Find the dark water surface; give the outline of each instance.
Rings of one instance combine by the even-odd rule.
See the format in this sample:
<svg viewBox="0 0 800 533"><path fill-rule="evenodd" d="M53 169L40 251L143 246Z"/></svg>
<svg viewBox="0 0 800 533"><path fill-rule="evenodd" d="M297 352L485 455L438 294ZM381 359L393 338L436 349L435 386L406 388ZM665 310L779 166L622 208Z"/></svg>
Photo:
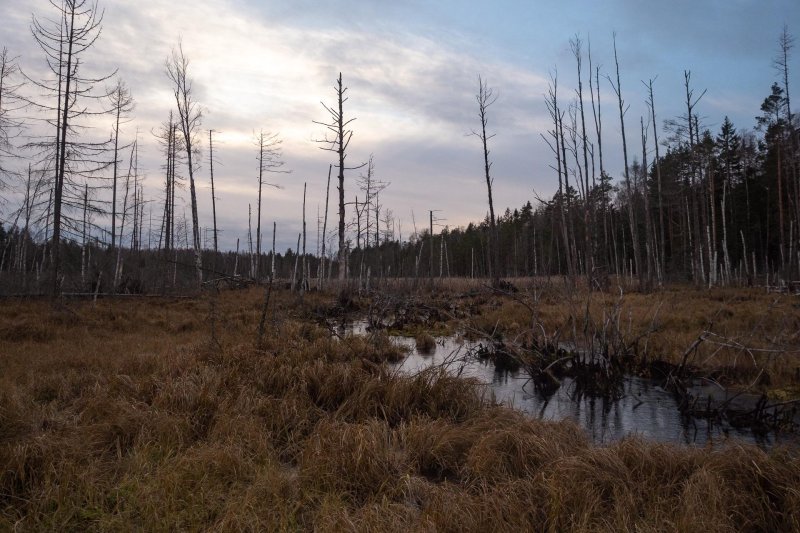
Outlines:
<svg viewBox="0 0 800 533"><path fill-rule="evenodd" d="M593 442L600 444L609 443L630 435L636 435L659 441L703 446L708 444L715 445L731 441L755 444L767 449L777 444L798 444L798 436L773 433L757 434L748 429L735 428L723 423L713 423L704 419L685 417L680 413L676 398L669 392L663 389L657 381L633 376L626 378L623 396L617 400L609 400L577 394L572 379L566 378L552 396L546 397L538 393L524 370L514 371L496 370L493 364L470 355L469 350L477 345L458 336L436 338L436 350L426 355L417 351L413 337L392 337L394 342L409 349L408 356L395 366L398 372L411 374L435 365L445 366L451 374L475 378L491 390L497 401L522 411L533 417L548 420L572 419L584 429ZM365 323L355 323L352 331L356 334L365 334Z"/></svg>

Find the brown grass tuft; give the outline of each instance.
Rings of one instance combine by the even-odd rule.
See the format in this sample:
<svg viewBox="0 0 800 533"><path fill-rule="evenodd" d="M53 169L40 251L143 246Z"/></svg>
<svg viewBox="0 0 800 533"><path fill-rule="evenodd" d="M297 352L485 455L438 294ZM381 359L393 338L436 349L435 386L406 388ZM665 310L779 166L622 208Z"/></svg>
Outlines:
<svg viewBox="0 0 800 533"><path fill-rule="evenodd" d="M321 422L308 440L302 455L300 471L300 484L307 490L344 494L351 502L362 503L371 498L384 497L395 500L403 496L397 481L409 472L404 455L398 445L398 436L385 422L372 421L362 424L356 424L336 422Z"/></svg>
<svg viewBox="0 0 800 533"><path fill-rule="evenodd" d="M98 301L97 306L74 304L55 313L42 302L12 302L0 307L2 357L0 361L0 531L30 530L457 531L795 531L800 530L800 459L795 448L765 452L752 447L696 449L630 439L604 447L591 446L573 423L536 421L494 403L486 388L433 367L412 376L398 375L383 363L402 356L386 335L338 338L316 324L315 310L334 306L333 295L308 293L306 303L298 303L294 295L277 291L263 346L254 347L262 294L260 290L219 294L219 346L209 343L206 325L207 302L196 300ZM487 325L507 312L503 299L478 295ZM552 309L542 309L542 320L562 320L564 308L552 293ZM738 306L721 321L741 320ZM444 287L435 287L431 297L446 295ZM683 320L695 323L700 318L690 311ZM743 304L760 301L748 292ZM634 295L632 310L645 305ZM733 305L725 293L722 303Z"/></svg>

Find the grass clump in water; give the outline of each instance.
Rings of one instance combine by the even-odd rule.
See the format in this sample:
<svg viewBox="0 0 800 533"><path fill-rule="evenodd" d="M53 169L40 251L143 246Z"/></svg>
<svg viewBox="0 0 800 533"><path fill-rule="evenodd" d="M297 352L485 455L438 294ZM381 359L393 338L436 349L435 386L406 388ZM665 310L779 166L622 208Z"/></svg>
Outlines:
<svg viewBox="0 0 800 533"><path fill-rule="evenodd" d="M434 338L429 333L425 332L420 332L415 337L415 345L418 353L428 355L432 354L436 348L436 342Z"/></svg>

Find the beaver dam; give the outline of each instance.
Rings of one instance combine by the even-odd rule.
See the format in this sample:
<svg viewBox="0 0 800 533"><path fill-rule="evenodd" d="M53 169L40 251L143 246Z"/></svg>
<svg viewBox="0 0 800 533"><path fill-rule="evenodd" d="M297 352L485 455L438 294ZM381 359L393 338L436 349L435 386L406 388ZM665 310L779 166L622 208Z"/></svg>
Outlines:
<svg viewBox="0 0 800 533"><path fill-rule="evenodd" d="M580 379L561 374L560 379L554 377L543 383L522 366L506 359L498 359L495 346L485 341L468 340L462 334L434 337L423 334L418 337L394 335L389 338L407 354L392 366L401 374L414 375L425 369L439 367L456 376L474 379L488 388L498 402L542 420L571 420L577 423L595 444L604 444L634 435L663 442L697 445L722 444L732 439L768 448L778 443L792 445L800 443L797 432L800 427L800 417L795 403L770 402L762 395L737 392L701 378L688 379L678 391L669 385L669 368L662 367L664 374L657 377L644 377L628 374L622 376L613 394L598 393L583 386ZM345 331L357 335L371 335L371 329L367 320L350 323ZM562 343L560 354L565 358L587 359L586 354L577 353L572 346Z"/></svg>

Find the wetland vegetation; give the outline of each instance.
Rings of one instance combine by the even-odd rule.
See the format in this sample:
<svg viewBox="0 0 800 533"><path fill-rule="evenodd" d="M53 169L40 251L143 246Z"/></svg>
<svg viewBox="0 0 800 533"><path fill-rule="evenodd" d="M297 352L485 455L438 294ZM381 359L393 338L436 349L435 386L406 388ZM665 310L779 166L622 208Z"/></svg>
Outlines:
<svg viewBox="0 0 800 533"><path fill-rule="evenodd" d="M733 531L797 530L800 507L800 458L791 444L764 449L732 439L712 446L681 446L632 436L597 445L575 422L542 420L501 404L479 380L435 366L408 373L395 367L406 355L384 330L355 335L336 326L355 317L397 327L397 316L406 316L402 331L428 345L425 335L462 332L484 342L497 341L516 357L523 347L587 339L558 331L590 331L572 315L559 285L520 287L520 293L502 294L476 283L456 282L417 289L383 287L380 294L309 292L302 297L283 288L272 291L260 345L255 341L264 303L263 289L225 290L196 298L150 298L67 300L55 307L45 301L7 300L0 309L3 355L0 361L0 527L9 529L114 530L148 529L327 530L629 530L642 529ZM737 356L729 346L699 343L685 366L734 387L750 387L755 376L769 375L751 388L778 400L794 393L794 357L769 351L792 330L774 325L797 319L795 297L748 290L701 291L679 288L663 293L660 307L637 295L592 297L587 316L597 322L616 307L619 320L618 343L631 347L636 358L680 365L687 347L705 330L750 347L753 355ZM719 310L712 329L699 315L710 307ZM754 330L765 301L774 316ZM521 299L538 299L536 324ZM733 335L746 323L751 336Z"/></svg>

